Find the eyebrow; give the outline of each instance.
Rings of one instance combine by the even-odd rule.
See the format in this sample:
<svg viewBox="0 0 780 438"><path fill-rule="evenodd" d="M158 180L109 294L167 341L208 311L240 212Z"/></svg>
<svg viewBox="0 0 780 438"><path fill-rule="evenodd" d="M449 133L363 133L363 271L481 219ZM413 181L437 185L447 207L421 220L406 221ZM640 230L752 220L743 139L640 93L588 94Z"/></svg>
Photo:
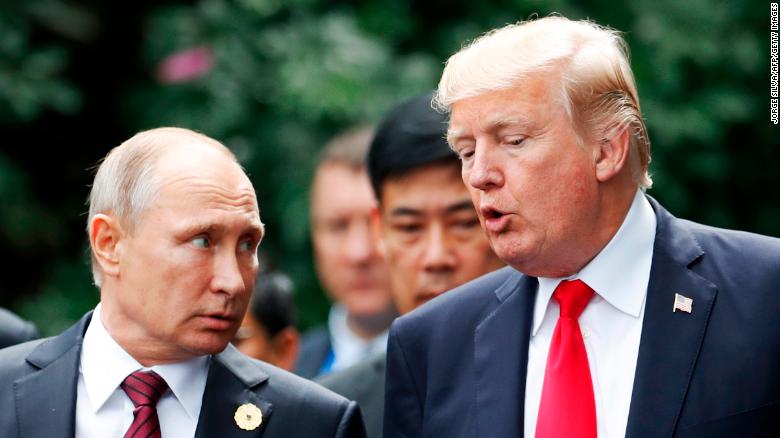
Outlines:
<svg viewBox="0 0 780 438"><path fill-rule="evenodd" d="M390 213L391 216L419 216L423 214L420 210L407 207L398 207L393 209Z"/></svg>
<svg viewBox="0 0 780 438"><path fill-rule="evenodd" d="M445 213L453 213L463 211L475 211L473 204L471 200L465 200L449 206L445 209Z"/></svg>
<svg viewBox="0 0 780 438"><path fill-rule="evenodd" d="M207 222L197 222L186 226L181 231L182 234L206 233L212 234L222 232L227 228L222 224ZM265 233L265 228L263 222L253 222L242 231L242 234L250 234L261 239Z"/></svg>
<svg viewBox="0 0 780 438"><path fill-rule="evenodd" d="M485 125L492 129L499 129L506 126L515 125L526 127L533 125L530 119L522 115L516 114L518 115L499 115L488 119ZM446 137L447 142L452 149L453 144L459 139L466 136L466 133L461 129L454 129L450 128L447 132Z"/></svg>
<svg viewBox="0 0 780 438"><path fill-rule="evenodd" d="M450 214L463 211L475 211L474 207L471 200L464 200L448 206L444 209L445 214ZM390 212L390 215L395 217L402 216L422 216L424 213L420 210L408 207L397 207Z"/></svg>

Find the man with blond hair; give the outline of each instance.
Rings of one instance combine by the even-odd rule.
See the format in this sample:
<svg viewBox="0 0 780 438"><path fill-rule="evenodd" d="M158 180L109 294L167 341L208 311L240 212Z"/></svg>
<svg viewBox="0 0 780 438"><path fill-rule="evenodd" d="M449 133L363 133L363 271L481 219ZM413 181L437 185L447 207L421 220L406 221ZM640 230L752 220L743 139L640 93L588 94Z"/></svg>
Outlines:
<svg viewBox="0 0 780 438"><path fill-rule="evenodd" d="M511 25L487 33L448 59L435 100L450 116L448 143L462 160L462 175L494 252L510 266L480 278L396 320L389 335L384 432L387 437L561 437L774 437L780 429L780 292L780 239L709 227L677 219L644 192L652 183L648 172L650 146L624 41L616 31L588 22L554 16Z"/></svg>
<svg viewBox="0 0 780 438"><path fill-rule="evenodd" d="M92 187L87 227L92 253L94 279L100 290L100 303L76 324L57 337L23 344L0 351L0 437L177 437L258 436L268 437L365 436L356 404L268 364L245 357L229 344L242 321L258 270L257 247L265 233L253 187L231 151L216 140L182 128L161 128L139 133L110 152L99 167Z"/></svg>

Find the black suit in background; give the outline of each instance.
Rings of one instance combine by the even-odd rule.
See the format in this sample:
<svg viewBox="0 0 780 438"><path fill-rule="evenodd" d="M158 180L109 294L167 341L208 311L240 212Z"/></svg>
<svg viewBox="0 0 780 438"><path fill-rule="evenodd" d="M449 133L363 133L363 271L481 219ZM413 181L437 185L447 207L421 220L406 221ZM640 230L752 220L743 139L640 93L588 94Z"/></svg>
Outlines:
<svg viewBox="0 0 780 438"><path fill-rule="evenodd" d="M211 358L201 411L195 436L201 438L255 437L282 438L337 437L341 438L364 437L365 433L359 409L356 403L347 400L310 382L262 362L251 359L238 352L231 344L223 352ZM73 438L75 431L75 415L79 362L83 337L91 317L91 312L75 325L57 337L22 344L0 351L0 436L4 438ZM245 403L254 403L263 412L263 420L259 428L253 431L239 429L234 419L235 408Z"/></svg>
<svg viewBox="0 0 780 438"><path fill-rule="evenodd" d="M384 407L385 375L386 363L386 353L383 353L370 358L345 369L331 373L318 378L315 381L325 387L359 404L365 424L368 438L381 438Z"/></svg>
<svg viewBox="0 0 780 438"><path fill-rule="evenodd" d="M327 326L323 325L312 329L303 334L300 351L293 372L302 377L309 379L313 379L321 374L321 370L323 366L332 354L332 348L330 338L330 333Z"/></svg>
<svg viewBox="0 0 780 438"><path fill-rule="evenodd" d="M780 437L780 239L709 227L675 218L650 198L657 217L657 229L626 435L630 438L674 437L679 438ZM390 332L388 348L384 437L513 438L523 437L526 368L537 280L507 267L461 286L396 320ZM692 313L672 312L676 293L693 299Z"/></svg>
<svg viewBox="0 0 780 438"><path fill-rule="evenodd" d="M4 308L0 308L0 349L3 348L35 339L39 337L37 330L34 324L21 318Z"/></svg>

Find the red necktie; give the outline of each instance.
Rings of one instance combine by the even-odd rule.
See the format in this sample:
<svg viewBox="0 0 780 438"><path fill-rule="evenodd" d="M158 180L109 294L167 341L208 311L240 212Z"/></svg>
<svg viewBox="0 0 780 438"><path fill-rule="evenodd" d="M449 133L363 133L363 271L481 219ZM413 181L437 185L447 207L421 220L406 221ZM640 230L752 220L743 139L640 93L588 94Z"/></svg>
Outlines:
<svg viewBox="0 0 780 438"><path fill-rule="evenodd" d="M597 427L594 395L587 354L579 326L578 319L594 293L592 289L580 280L562 281L556 289L553 295L560 305L560 316L553 334L548 355L544 381L536 428L536 438L595 438L597 434Z"/></svg>
<svg viewBox="0 0 780 438"><path fill-rule="evenodd" d="M139 371L132 372L120 386L131 400L135 408L133 412L134 420L123 437L128 438L161 438L160 425L156 409L156 405L161 396L168 390L168 386L164 379L153 371Z"/></svg>

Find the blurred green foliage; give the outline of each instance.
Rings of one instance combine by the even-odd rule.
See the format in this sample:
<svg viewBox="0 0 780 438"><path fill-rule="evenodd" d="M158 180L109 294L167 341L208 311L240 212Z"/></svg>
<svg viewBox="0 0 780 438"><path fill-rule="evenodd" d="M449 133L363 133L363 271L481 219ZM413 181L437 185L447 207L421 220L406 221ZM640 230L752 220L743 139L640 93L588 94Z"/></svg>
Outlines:
<svg viewBox="0 0 780 438"><path fill-rule="evenodd" d="M780 236L780 196L773 190L779 155L777 128L769 123L768 87L768 8L748 2L721 3L709 1L504 0L491 2L382 0L200 0L145 8L143 38L138 43L139 75L109 111L118 111L128 129L116 138L128 138L134 131L164 125L186 126L220 139L235 151L255 184L268 233L262 247L272 261L296 280L302 326L308 326L323 320L327 306L313 275L308 229L308 191L314 155L331 136L353 124L376 121L387 109L403 99L435 87L443 62L467 41L490 29L528 17L558 12L574 19L588 18L624 31L633 55L633 65L653 147L654 196L677 215L720 226ZM63 113L79 111L79 91L59 75L68 58L56 35L37 45L28 38L27 23L43 15L32 8L18 7L0 11L0 120L33 123L44 106ZM63 321L75 319L95 302L83 246L79 252L58 258L36 287L36 294L19 302L16 309L39 322L46 334L60 329ZM26 189L26 175L0 154L0 234L4 244L20 252L35 250L36 241L57 233L56 222ZM204 49L214 58L198 75L185 80L166 80L161 68L172 56L192 49ZM69 17L96 27L83 7Z"/></svg>

